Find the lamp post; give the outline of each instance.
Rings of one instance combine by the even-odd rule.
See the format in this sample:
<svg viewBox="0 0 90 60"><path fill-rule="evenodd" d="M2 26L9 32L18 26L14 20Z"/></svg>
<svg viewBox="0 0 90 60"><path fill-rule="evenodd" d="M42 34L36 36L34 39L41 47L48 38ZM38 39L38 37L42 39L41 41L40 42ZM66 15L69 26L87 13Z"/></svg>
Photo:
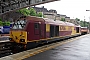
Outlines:
<svg viewBox="0 0 90 60"><path fill-rule="evenodd" d="M84 28L85 26L85 15L84 17Z"/></svg>
<svg viewBox="0 0 90 60"><path fill-rule="evenodd" d="M89 32L90 30L90 16L89 18ZM90 10L86 10L86 11L90 11Z"/></svg>

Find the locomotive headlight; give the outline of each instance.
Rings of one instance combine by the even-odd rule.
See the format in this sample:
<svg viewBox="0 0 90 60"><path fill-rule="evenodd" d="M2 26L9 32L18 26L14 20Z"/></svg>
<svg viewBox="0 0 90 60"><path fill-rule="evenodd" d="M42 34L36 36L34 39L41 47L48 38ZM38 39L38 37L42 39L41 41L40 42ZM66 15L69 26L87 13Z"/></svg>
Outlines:
<svg viewBox="0 0 90 60"><path fill-rule="evenodd" d="M24 35L20 35L20 36L25 37Z"/></svg>
<svg viewBox="0 0 90 60"><path fill-rule="evenodd" d="M20 39L20 42L25 42L25 39Z"/></svg>
<svg viewBox="0 0 90 60"><path fill-rule="evenodd" d="M9 40L12 40L12 38L9 38Z"/></svg>
<svg viewBox="0 0 90 60"><path fill-rule="evenodd" d="M23 34L22 37L25 37Z"/></svg>

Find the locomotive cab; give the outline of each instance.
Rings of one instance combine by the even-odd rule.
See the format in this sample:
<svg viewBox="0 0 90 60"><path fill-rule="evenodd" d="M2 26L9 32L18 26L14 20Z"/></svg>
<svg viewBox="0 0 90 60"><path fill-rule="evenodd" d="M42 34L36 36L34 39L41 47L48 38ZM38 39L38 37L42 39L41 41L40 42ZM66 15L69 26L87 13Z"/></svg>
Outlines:
<svg viewBox="0 0 90 60"><path fill-rule="evenodd" d="M10 32L10 40L16 42L16 43L20 43L27 44L27 32L25 31L26 21L25 19L18 19L20 20L16 20L14 23Z"/></svg>

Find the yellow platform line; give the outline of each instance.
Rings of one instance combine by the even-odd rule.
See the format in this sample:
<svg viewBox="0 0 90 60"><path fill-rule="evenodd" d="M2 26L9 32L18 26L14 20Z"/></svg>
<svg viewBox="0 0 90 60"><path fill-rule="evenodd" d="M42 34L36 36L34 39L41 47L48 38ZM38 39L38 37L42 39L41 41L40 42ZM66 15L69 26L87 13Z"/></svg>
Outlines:
<svg viewBox="0 0 90 60"><path fill-rule="evenodd" d="M39 50L33 52L29 54L22 56L24 57L17 58L17 60L21 60L35 55L40 53L54 48L61 45L74 41L83 37L85 36L82 36L71 40L64 41L51 44L51 46L48 46ZM52 46L53 45L55 46Z"/></svg>

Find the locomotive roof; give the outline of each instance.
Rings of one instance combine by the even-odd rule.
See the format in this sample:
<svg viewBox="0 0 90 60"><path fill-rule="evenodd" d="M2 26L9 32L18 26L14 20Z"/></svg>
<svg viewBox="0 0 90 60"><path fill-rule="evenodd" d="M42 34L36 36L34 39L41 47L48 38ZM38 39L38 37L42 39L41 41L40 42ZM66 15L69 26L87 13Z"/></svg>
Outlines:
<svg viewBox="0 0 90 60"><path fill-rule="evenodd" d="M67 22L65 22L57 20L54 21L53 19L44 18L46 24L53 24L58 25L71 26L75 26L75 24Z"/></svg>
<svg viewBox="0 0 90 60"><path fill-rule="evenodd" d="M83 28L88 28L86 27L80 27Z"/></svg>
<svg viewBox="0 0 90 60"><path fill-rule="evenodd" d="M71 26L77 26L75 24L67 22L65 22L57 20L54 21L53 19L44 18L32 16L27 16L26 19L28 20L32 19L30 20L37 21L42 21L46 23L47 24L51 24L58 25Z"/></svg>

